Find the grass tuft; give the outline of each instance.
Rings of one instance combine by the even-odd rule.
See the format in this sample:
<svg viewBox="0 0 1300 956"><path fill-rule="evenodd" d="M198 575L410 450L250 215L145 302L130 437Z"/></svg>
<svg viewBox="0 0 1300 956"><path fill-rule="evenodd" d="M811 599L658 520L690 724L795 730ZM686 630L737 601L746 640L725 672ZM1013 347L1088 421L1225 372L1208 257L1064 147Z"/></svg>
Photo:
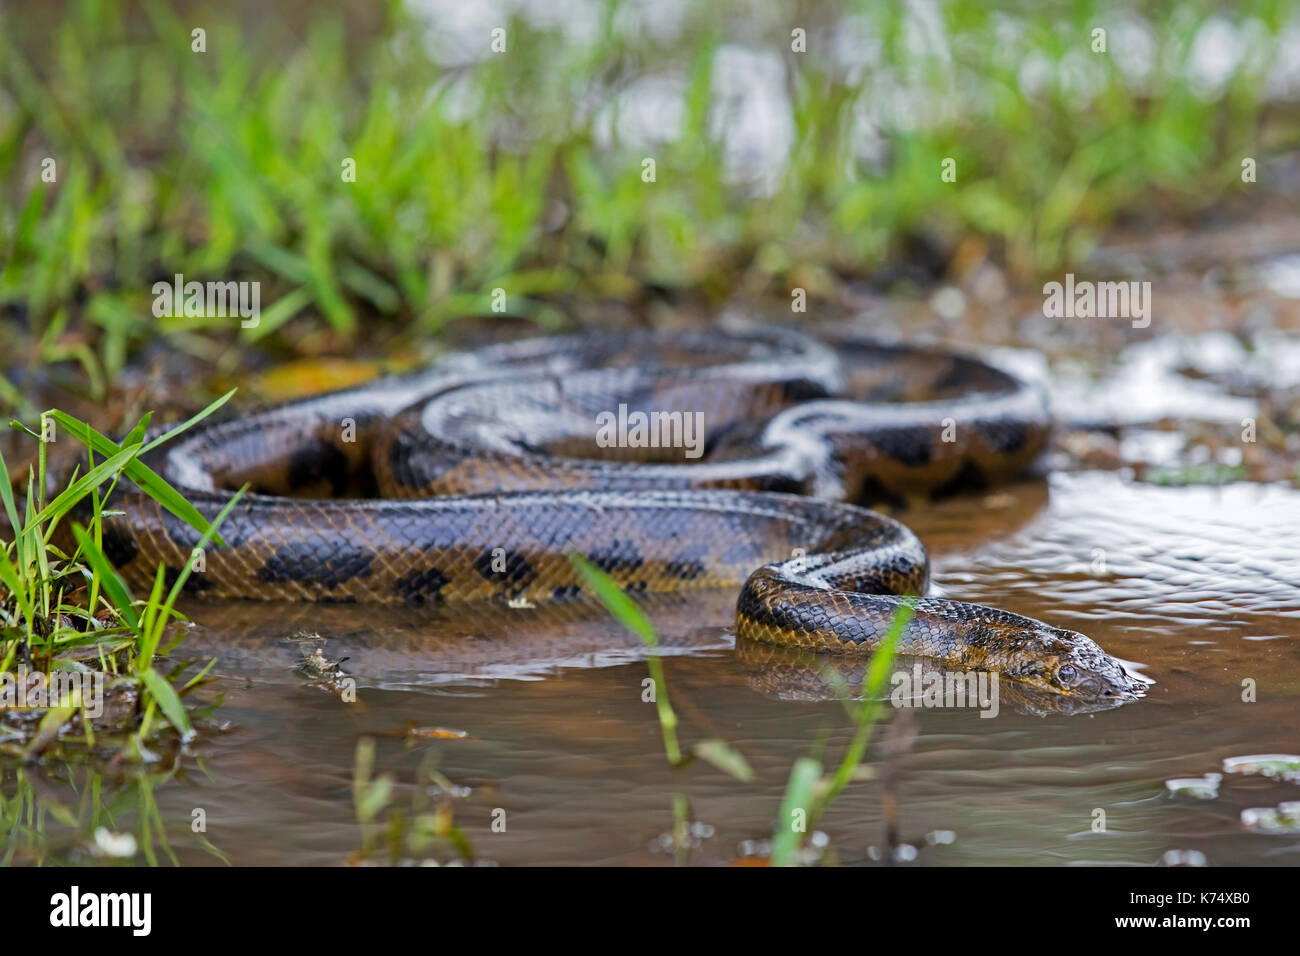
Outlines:
<svg viewBox="0 0 1300 956"><path fill-rule="evenodd" d="M103 551L104 507L123 477L201 532L200 549L219 542L217 529L243 493L235 495L211 524L184 497L140 460L140 455L206 417L224 402L228 395L192 419L153 440L146 440L148 415L118 444L74 417L56 410L42 415L39 433L14 423L39 441L35 469L29 471L22 510L7 479L0 483L0 493L11 536L0 540L0 679L14 682L41 673L50 687L53 673L102 676L103 683L74 683L69 693L51 691L47 706L19 709L0 707L0 721L16 722L24 759L37 759L79 724L87 747L95 746L96 725L121 737L119 753L134 759L150 759L147 743L160 717L187 744L196 732L182 698L204 684L208 667L177 688L180 672L163 673L158 666L179 641L163 646L171 625L184 619L174 606L193 568L187 564L167 588L161 565L151 593L141 600L132 594ZM52 486L46 468L47 445L60 431L84 444L90 454L85 473L71 475L65 488L46 501L45 489ZM107 708L77 696L83 686L98 687L121 706ZM111 719L94 719L111 711ZM74 542L67 551L60 541Z"/></svg>

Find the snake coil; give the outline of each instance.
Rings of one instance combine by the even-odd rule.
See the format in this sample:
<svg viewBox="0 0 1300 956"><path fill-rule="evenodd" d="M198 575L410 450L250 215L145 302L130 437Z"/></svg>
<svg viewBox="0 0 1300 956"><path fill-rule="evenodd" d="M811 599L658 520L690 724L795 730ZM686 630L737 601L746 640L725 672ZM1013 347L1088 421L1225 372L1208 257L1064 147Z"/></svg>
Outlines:
<svg viewBox="0 0 1300 956"><path fill-rule="evenodd" d="M227 547L214 549L185 587L207 597L418 604L483 600L566 600L581 594L582 582L566 555L579 551L631 592L741 586L735 627L739 638L841 654L875 648L906 600L913 610L898 650L975 670L988 670L1042 689L1084 697L1129 697L1139 687L1121 665L1085 636L998 609L924 597L930 567L923 545L905 525L862 506L982 487L1011 478L1032 464L1046 444L1051 421L1041 392L986 364L942 351L847 339L828 345L789 330L605 333L534 339L449 355L426 371L207 425L154 454L152 464L211 520L245 482L251 487L220 528ZM196 532L137 489L120 489L104 529L104 550L130 583L149 587L161 562L173 580L199 540ZM639 420L658 430L613 442L596 440L599 419ZM682 447L692 421L706 424L693 458Z"/></svg>

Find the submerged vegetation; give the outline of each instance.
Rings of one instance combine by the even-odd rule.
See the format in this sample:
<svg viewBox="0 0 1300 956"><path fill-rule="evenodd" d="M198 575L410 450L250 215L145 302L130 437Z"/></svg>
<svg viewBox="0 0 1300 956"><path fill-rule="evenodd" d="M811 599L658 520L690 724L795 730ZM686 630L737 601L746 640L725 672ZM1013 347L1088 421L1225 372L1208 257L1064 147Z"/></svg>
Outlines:
<svg viewBox="0 0 1300 956"><path fill-rule="evenodd" d="M396 777L388 773L375 775L376 741L368 737L358 741L353 772L353 801L361 838L360 846L349 858L350 864L361 865L383 862L392 865L450 863L473 863L476 855L465 833L455 822L453 798L459 789L438 770L433 754L425 755L415 775L408 807L396 804Z"/></svg>

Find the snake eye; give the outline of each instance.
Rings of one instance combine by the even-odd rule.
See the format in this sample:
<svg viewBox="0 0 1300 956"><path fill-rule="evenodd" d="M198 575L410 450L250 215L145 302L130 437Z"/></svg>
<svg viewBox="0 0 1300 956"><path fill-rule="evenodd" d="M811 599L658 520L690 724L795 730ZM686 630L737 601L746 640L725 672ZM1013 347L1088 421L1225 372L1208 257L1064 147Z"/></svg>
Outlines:
<svg viewBox="0 0 1300 956"><path fill-rule="evenodd" d="M1057 675L1062 684L1068 686L1073 683L1077 675L1075 668L1070 665L1064 665L1058 670Z"/></svg>

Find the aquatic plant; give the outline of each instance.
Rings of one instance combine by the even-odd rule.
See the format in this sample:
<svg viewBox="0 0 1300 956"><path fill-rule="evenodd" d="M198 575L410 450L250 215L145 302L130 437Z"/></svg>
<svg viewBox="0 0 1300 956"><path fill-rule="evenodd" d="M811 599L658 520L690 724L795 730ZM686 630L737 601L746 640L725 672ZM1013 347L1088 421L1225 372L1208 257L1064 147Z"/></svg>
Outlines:
<svg viewBox="0 0 1300 956"><path fill-rule="evenodd" d="M42 414L39 432L13 422L37 441L35 468L29 468L22 509L15 498L2 454L0 460L6 476L0 483L0 497L12 536L0 542L0 682L69 688L69 693L47 693L26 711L7 710L7 716L43 714L38 725L26 724L24 757L35 757L62 737L75 717L87 747L95 745L95 725L104 701L87 699L83 687L125 699L128 706L116 710L115 717L129 716L128 750L134 757L149 757L145 744L160 717L186 742L196 734L182 698L204 684L213 661L181 684L183 666L159 669L185 636L171 627L183 618L174 605L195 566L191 561L168 583L166 569L160 565L151 591L143 600L133 596L103 551L105 504L123 477L201 534L199 549L218 542L217 527L240 498L236 494L212 523L140 458L214 412L230 398L230 392L188 420L150 439L150 415L144 416L119 444L73 416L55 409ZM89 450L86 471L74 470L63 489L47 499L52 476L47 473L48 446L61 435L74 438ZM92 679L57 681L62 673ZM63 524L71 534L58 534Z"/></svg>

